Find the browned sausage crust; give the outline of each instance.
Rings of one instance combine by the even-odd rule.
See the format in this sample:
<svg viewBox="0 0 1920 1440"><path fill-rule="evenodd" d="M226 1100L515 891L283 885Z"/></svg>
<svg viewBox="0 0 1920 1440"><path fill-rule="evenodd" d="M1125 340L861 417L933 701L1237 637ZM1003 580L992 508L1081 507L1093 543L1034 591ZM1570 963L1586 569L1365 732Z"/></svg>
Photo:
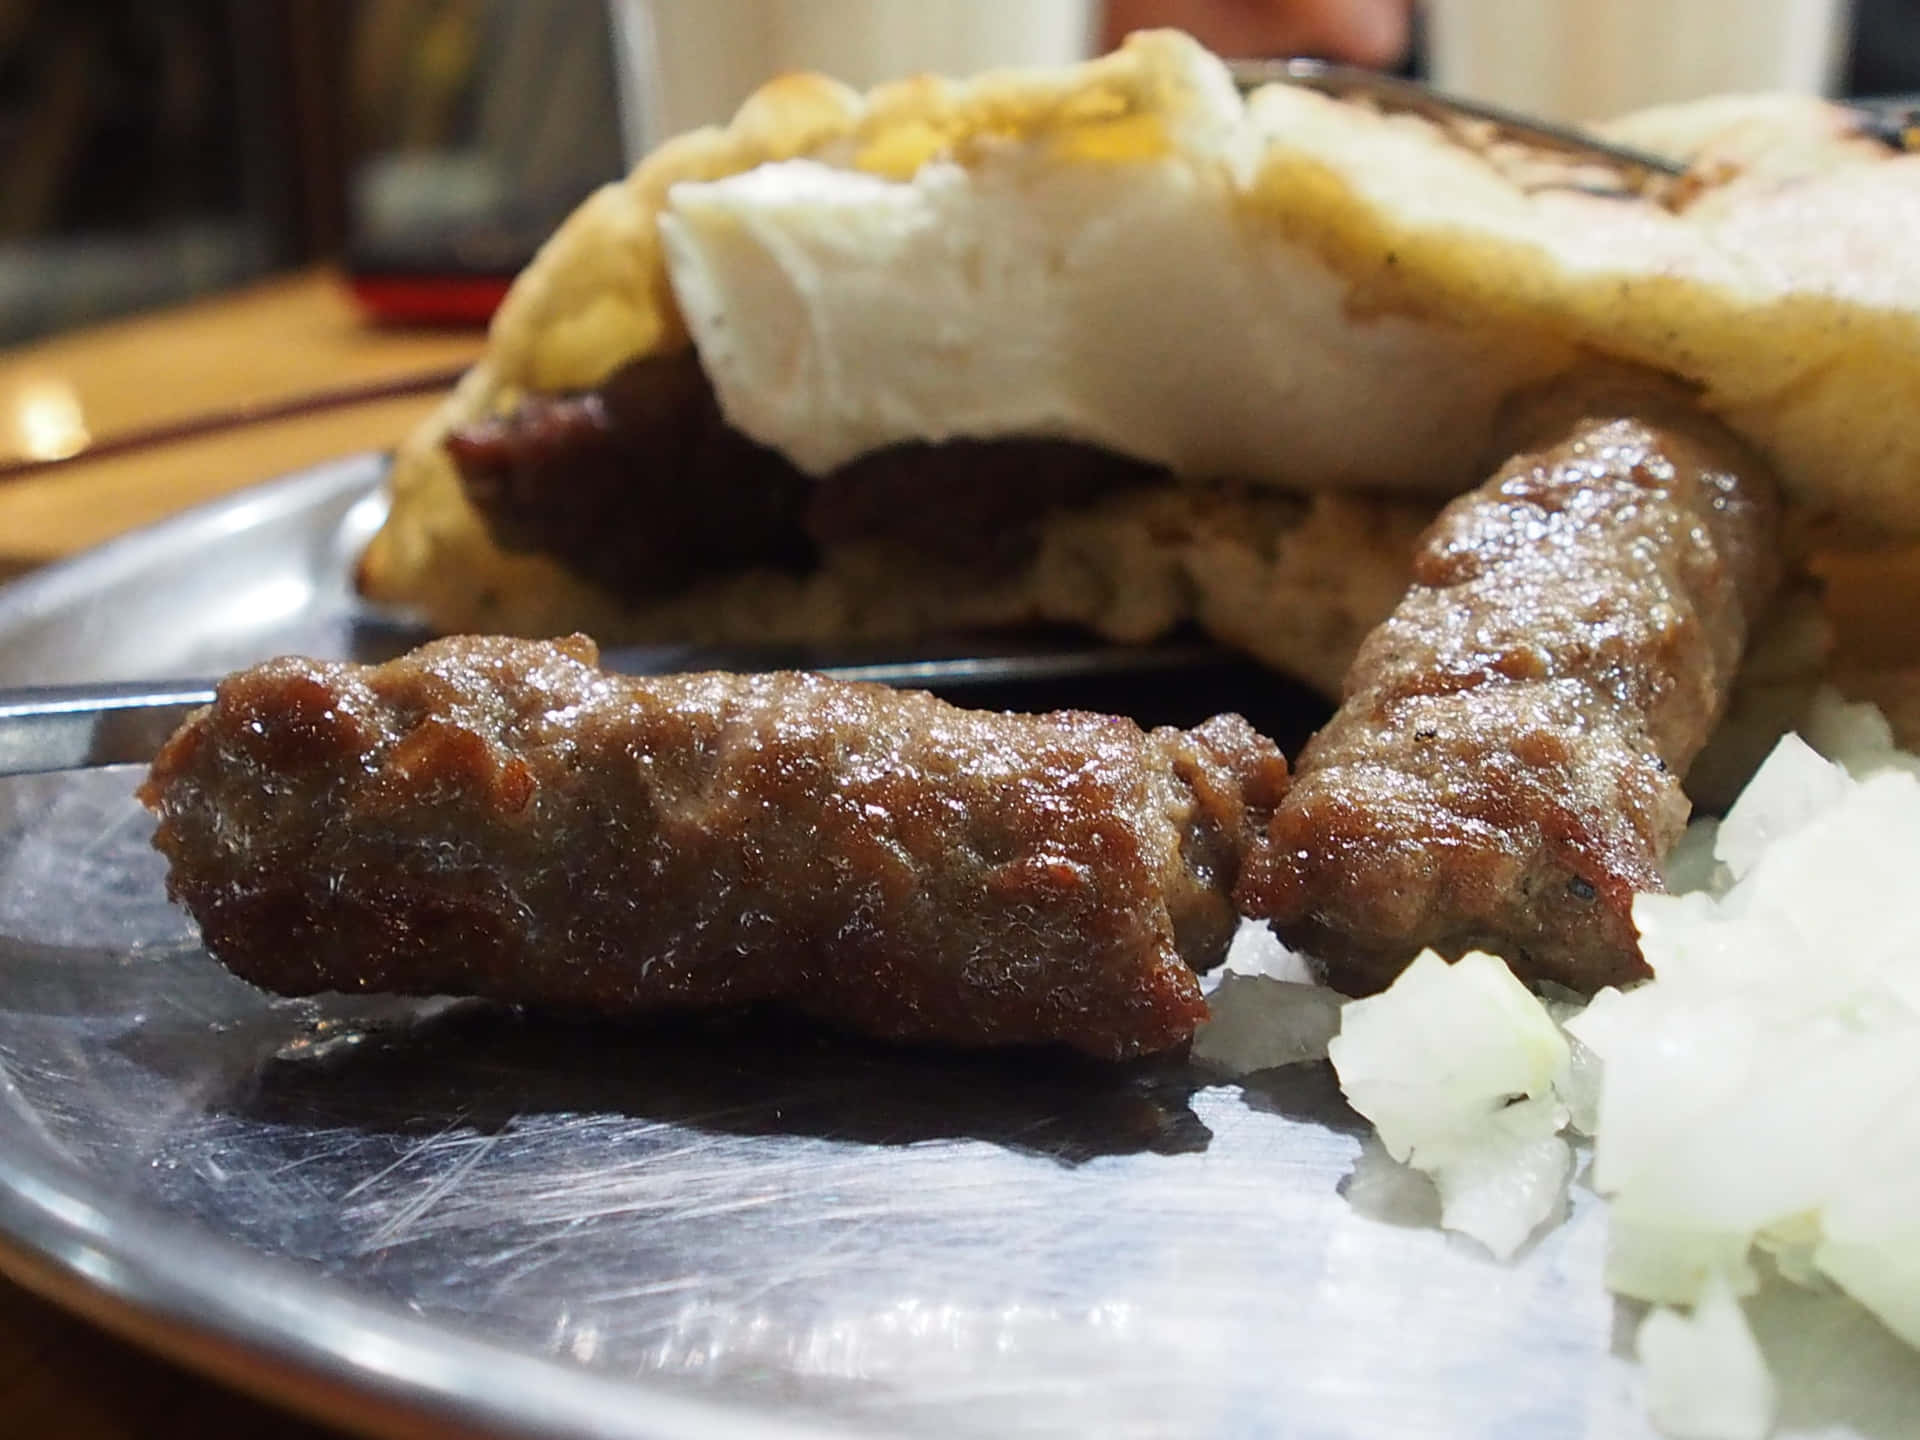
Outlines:
<svg viewBox="0 0 1920 1440"><path fill-rule="evenodd" d="M1341 710L1300 756L1293 786L1241 876L1238 903L1320 961L1335 984L1356 994L1385 986L1424 945L1452 956L1479 946L1503 955L1518 973L1589 990L1646 975L1629 909L1635 892L1661 889L1660 864L1688 820L1680 779L1721 713L1750 627L1776 585L1777 506L1767 469L1709 420L1687 416L1657 425L1629 419L1581 420L1552 448L1514 458L1489 482L1449 505L1421 541L1412 588L1391 618L1366 640L1347 678Z"/></svg>
<svg viewBox="0 0 1920 1440"><path fill-rule="evenodd" d="M880 1037L969 1045L1056 1042L1117 1059L1185 1041L1206 1011L1191 968L1223 950L1236 922L1229 898L1243 851L1285 791L1286 763L1237 716L1147 735L1129 721L1082 713L1007 715L961 710L929 696L802 675L625 677L599 672L591 641L549 643L470 638L441 641L378 668L284 659L233 676L165 748L141 793L160 818L155 844L170 858L170 892L195 914L209 949L242 977L286 994L333 990L473 994L563 1010L616 1014L769 1000Z"/></svg>

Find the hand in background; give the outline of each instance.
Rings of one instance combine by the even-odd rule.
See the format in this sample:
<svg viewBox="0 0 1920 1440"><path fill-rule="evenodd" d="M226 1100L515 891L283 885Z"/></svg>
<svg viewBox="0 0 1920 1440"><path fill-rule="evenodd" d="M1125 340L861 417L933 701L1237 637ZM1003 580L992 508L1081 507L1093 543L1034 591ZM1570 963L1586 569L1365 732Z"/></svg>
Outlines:
<svg viewBox="0 0 1920 1440"><path fill-rule="evenodd" d="M1409 42L1413 0L1107 0L1106 37L1110 46L1132 30L1164 26L1186 30L1204 45L1224 56L1241 58L1306 55L1355 64L1388 67L1403 59Z"/></svg>

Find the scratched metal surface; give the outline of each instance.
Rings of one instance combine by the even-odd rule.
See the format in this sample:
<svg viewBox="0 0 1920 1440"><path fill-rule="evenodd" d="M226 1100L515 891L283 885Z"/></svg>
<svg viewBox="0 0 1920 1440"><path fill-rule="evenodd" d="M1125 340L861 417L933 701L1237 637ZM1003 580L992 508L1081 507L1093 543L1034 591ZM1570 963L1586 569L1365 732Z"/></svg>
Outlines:
<svg viewBox="0 0 1920 1440"><path fill-rule="evenodd" d="M113 1298L149 1337L206 1332L335 1386L335 1412L370 1427L389 1422L354 1396L398 1398L471 1427L530 1435L777 1434L792 1426L919 1435L1190 1435L1629 1437L1648 1436L1626 1355L1633 1317L1601 1288L1602 1207L1576 1188L1571 1218L1508 1268L1423 1224L1421 1196L1393 1179L1321 1066L1296 1067L1225 1086L1172 1061L1118 1070L1047 1056L905 1055L766 1020L615 1029L557 1025L464 1005L270 1000L223 974L165 898L127 769L0 782L0 1262L57 1292ZM202 671L290 648L348 654L390 651L405 636L354 611L343 567L376 515L374 464L358 460L180 522L0 595L0 684ZM1789 1432L1903 1436L1920 1410L1920 1378L1909 1358L1848 1306L1813 1299L1758 1314L1763 1334L1826 1337L1786 1393Z"/></svg>

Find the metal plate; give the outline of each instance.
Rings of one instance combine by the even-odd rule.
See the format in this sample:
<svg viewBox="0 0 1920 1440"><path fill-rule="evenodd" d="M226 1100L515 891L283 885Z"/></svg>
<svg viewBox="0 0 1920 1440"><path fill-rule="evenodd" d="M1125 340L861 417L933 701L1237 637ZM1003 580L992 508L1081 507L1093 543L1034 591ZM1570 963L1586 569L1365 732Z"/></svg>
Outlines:
<svg viewBox="0 0 1920 1440"><path fill-rule="evenodd" d="M528 1435L774 1435L790 1433L1613 1437L1649 1436L1627 1352L1634 1316L1601 1286L1604 1207L1576 1186L1571 1217L1507 1267L1421 1223L1420 1205L1390 1183L1324 1066L1297 1067L1222 1086L1178 1061L1112 1069L1047 1055L943 1057L848 1043L807 1027L740 1021L620 1029L562 1026L465 1005L271 1000L225 975L163 895L161 869L125 768L0 781L0 1260L18 1277L191 1362L370 1430L405 1433L429 1423ZM357 609L344 577L379 511L379 461L366 457L299 475L113 545L0 593L0 684L205 673L277 652L388 654L412 634ZM1920 1365L1849 1304L1793 1295L1756 1307L1756 1322L1783 1367L1787 1433L1910 1435L1920 1408Z"/></svg>

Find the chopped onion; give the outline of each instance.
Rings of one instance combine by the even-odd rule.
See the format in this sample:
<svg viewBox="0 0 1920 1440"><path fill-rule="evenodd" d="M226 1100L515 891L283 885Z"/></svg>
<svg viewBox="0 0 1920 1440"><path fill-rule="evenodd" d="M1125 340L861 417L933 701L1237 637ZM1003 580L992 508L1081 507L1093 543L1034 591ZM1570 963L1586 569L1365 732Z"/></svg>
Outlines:
<svg viewBox="0 0 1920 1440"><path fill-rule="evenodd" d="M1801 1287L1812 1289L1824 1288L1815 1257L1821 1241L1821 1225L1818 1217L1804 1214L1766 1227L1755 1235L1755 1244L1769 1255L1777 1272L1784 1278Z"/></svg>
<svg viewBox="0 0 1920 1440"><path fill-rule="evenodd" d="M1430 1167L1441 1202L1440 1224L1447 1230L1467 1234L1480 1241L1497 1259L1509 1260L1562 1204L1572 1164L1572 1152L1566 1141L1554 1135L1526 1140L1499 1133L1481 1144L1467 1148Z"/></svg>
<svg viewBox="0 0 1920 1440"><path fill-rule="evenodd" d="M1569 1127L1583 1136L1591 1136L1597 1128L1602 1076L1602 1068L1598 1057L1590 1048L1567 1029L1568 1022L1583 1013L1586 1007L1585 1000L1549 998L1544 1001L1546 1010L1569 1045L1569 1069L1564 1079L1556 1084L1557 1093L1567 1109Z"/></svg>
<svg viewBox="0 0 1920 1440"><path fill-rule="evenodd" d="M1828 686L1820 688L1814 696L1804 727L1804 738L1810 746L1831 761L1842 766L1853 778L1860 779L1889 768L1920 772L1920 758L1899 750L1886 717L1871 703L1850 703Z"/></svg>
<svg viewBox="0 0 1920 1440"><path fill-rule="evenodd" d="M1473 953L1452 966L1426 951L1382 995L1347 1004L1328 1050L1350 1102L1375 1125L1384 1156L1369 1146L1348 1187L1358 1209L1403 1184L1400 1160L1433 1178L1444 1227L1476 1236L1502 1259L1516 1252L1562 1199L1572 1159L1562 1125L1596 1136L1592 1181L1609 1200L1608 1286L1659 1306L1639 1331L1652 1417L1668 1436L1739 1440L1767 1434L1777 1406L1775 1388L1737 1296L1759 1289L1755 1248L1790 1282L1841 1287L1908 1343L1920 1349L1920 758L1898 750L1881 714L1827 692L1816 698L1804 740L1783 738L1724 820L1693 824L1668 864L1669 894L1638 896L1633 914L1653 980L1628 991L1604 990L1585 1008L1556 999L1543 1006L1493 957Z"/></svg>
<svg viewBox="0 0 1920 1440"><path fill-rule="evenodd" d="M1322 987L1254 975L1229 973L1223 976L1208 998L1210 1018L1197 1029L1190 1053L1193 1061L1224 1076L1237 1077L1268 1068L1326 1058L1330 1041L1340 1028L1341 996Z"/></svg>
<svg viewBox="0 0 1920 1440"><path fill-rule="evenodd" d="M1328 1042L1338 1030L1342 996L1317 984L1305 959L1285 946L1264 922L1241 920L1220 970L1212 977L1208 999L1210 1018L1197 1029L1190 1053L1195 1062L1223 1076L1234 1078L1277 1066L1326 1059Z"/></svg>
<svg viewBox="0 0 1920 1440"><path fill-rule="evenodd" d="M1838 803L1845 796L1848 777L1796 735L1785 735L1740 795L1716 834L1714 856L1727 866L1736 880L1745 876L1769 844L1801 828L1816 815Z"/></svg>
<svg viewBox="0 0 1920 1440"><path fill-rule="evenodd" d="M1570 1075L1569 1045L1542 1004L1496 958L1474 951L1451 965L1427 950L1383 994L1347 1004L1329 1052L1348 1100L1373 1123L1388 1154L1431 1175L1441 1196L1443 1226L1472 1235L1503 1259L1513 1254L1561 1202L1571 1155L1558 1133L1568 1116L1555 1091Z"/></svg>
<svg viewBox="0 0 1920 1440"><path fill-rule="evenodd" d="M1821 1214L1820 1235L1810 1243L1812 1265L1868 1307L1907 1344L1920 1348L1920 1086L1911 1085L1882 1115L1873 1143L1855 1155L1852 1170L1837 1187Z"/></svg>
<svg viewBox="0 0 1920 1440"><path fill-rule="evenodd" d="M1771 1430L1777 1406L1777 1391L1739 1302L1723 1278L1716 1277L1705 1286L1690 1318L1666 1309L1654 1309L1639 1329L1635 1348L1644 1370L1647 1405L1657 1426L1675 1440L1762 1440Z"/></svg>
<svg viewBox="0 0 1920 1440"><path fill-rule="evenodd" d="M1920 783L1913 758L1896 751L1879 715L1828 696L1817 703L1812 733L1840 764L1792 736L1781 742L1719 828L1714 851L1733 880L1723 893L1639 897L1634 914L1655 980L1626 993L1604 991L1567 1029L1604 1063L1592 1180L1611 1201L1608 1283L1615 1291L1662 1303L1702 1303L1715 1285L1752 1289L1751 1251L1765 1248L1783 1276L1806 1284L1828 1276L1911 1343L1920 1346Z"/></svg>
<svg viewBox="0 0 1920 1440"><path fill-rule="evenodd" d="M1752 1293L1758 1286L1758 1277L1747 1261L1752 1238L1740 1232L1697 1230L1622 1216L1615 1211L1610 1215L1605 1277L1607 1288L1615 1293L1660 1304L1685 1305L1693 1303L1716 1275L1742 1293Z"/></svg>
<svg viewBox="0 0 1920 1440"><path fill-rule="evenodd" d="M1242 919L1230 943L1223 965L1225 973L1264 977L1289 983L1314 984L1318 981L1306 958L1287 947L1265 922Z"/></svg>
<svg viewBox="0 0 1920 1440"><path fill-rule="evenodd" d="M1566 1117L1554 1098L1554 1086L1566 1076L1570 1062L1567 1043L1541 1004L1498 958L1473 951L1451 965L1430 949L1422 953L1384 993L1347 1004L1329 1052L1349 1101L1372 1122L1394 1158L1413 1161L1476 1145L1497 1130L1520 1139L1555 1135Z"/></svg>

